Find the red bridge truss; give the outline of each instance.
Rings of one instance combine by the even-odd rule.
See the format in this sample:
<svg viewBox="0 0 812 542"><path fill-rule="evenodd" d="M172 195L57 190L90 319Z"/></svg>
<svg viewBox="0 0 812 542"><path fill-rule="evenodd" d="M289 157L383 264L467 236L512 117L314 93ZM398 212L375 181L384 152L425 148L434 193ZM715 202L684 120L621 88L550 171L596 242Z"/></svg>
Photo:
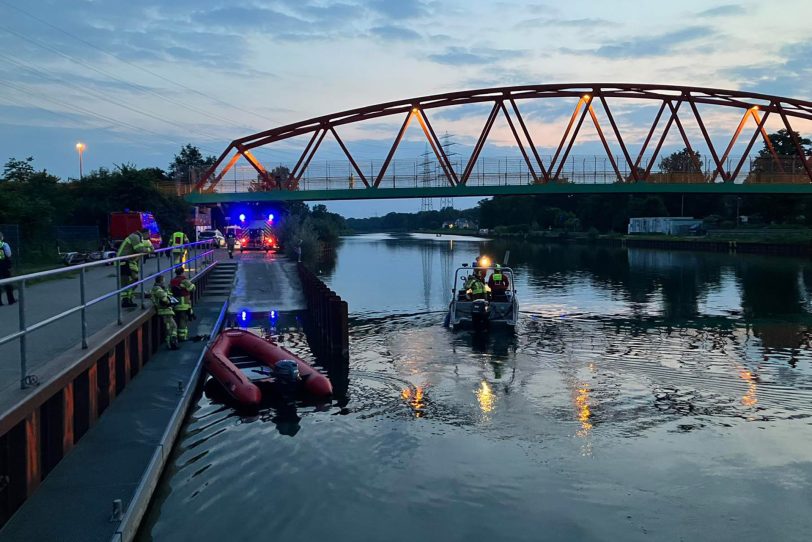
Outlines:
<svg viewBox="0 0 812 542"><path fill-rule="evenodd" d="M685 146L694 158L692 145L679 114L681 109L694 117L712 160L708 182L731 182L736 179L756 141L761 137L772 155L776 168L783 173L786 154L779 158L765 130L765 123L771 115L779 117L782 125L791 135L801 174L812 183L812 164L790 123L790 118L812 121L812 102L782 97L739 91L666 85L602 84L559 84L505 87L447 93L373 105L314 118L271 129L234 140L194 187L199 192L211 192L240 158L244 158L257 172L258 177L281 188L295 189L313 157L329 132L347 158L359 180L368 188L378 188L410 123L418 122L450 186L466 185L499 115L504 116L534 183L541 184L559 180L564 166L587 116L591 119L619 182L648 181L657 157L671 129L675 125ZM429 111L451 106L481 103L493 104L465 167L454 168L436 134L428 115ZM403 120L380 170L373 176L366 176L337 132L336 127L392 115L403 115ZM575 101L574 109L556 149L545 165L519 108L521 101L572 97ZM659 103L659 109L638 153L632 155L606 99L646 100ZM270 179L268 172L251 150L308 133L312 135L287 179ZM716 148L698 108L699 104L742 110L742 118L723 152ZM754 128L741 159L725 166L749 118ZM615 158L595 106L598 102L603 110L602 116L623 155ZM623 169L629 173L624 179L618 160L624 160ZM664 124L662 131L656 138L655 133ZM653 147L652 155L645 155Z"/></svg>

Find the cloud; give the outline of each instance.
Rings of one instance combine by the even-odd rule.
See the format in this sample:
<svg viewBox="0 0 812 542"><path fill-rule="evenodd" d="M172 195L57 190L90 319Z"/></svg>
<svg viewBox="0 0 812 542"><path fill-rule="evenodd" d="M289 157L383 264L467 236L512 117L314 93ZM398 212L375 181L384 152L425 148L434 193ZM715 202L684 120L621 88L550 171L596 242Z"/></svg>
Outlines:
<svg viewBox="0 0 812 542"><path fill-rule="evenodd" d="M392 25L386 25L371 28L370 32L372 35L385 40L389 40L410 41L419 40L423 37L415 31L410 29Z"/></svg>
<svg viewBox="0 0 812 542"><path fill-rule="evenodd" d="M714 30L705 26L693 26L680 30L649 37L641 37L629 41L617 42L600 47L590 52L596 56L613 59L634 58L667 55L680 45L691 42L712 34Z"/></svg>
<svg viewBox="0 0 812 542"><path fill-rule="evenodd" d="M428 114L433 120L436 119L442 121L458 121L466 119L481 119L483 123L487 118L493 106L492 102L484 104L470 104L439 108L435 110L429 110Z"/></svg>
<svg viewBox="0 0 812 542"><path fill-rule="evenodd" d="M517 50L486 48L447 47L442 53L437 53L428 55L429 59L439 64L456 65L469 65L469 66L493 64L505 60L521 57L527 54L523 51Z"/></svg>
<svg viewBox="0 0 812 542"><path fill-rule="evenodd" d="M357 4L339 3L335 3L324 5L320 5L304 4L298 0L292 5L304 16L317 22L324 22L336 24L352 20L356 20L362 17L365 11L363 7Z"/></svg>
<svg viewBox="0 0 812 542"><path fill-rule="evenodd" d="M698 16L705 17L719 17L741 15L745 15L746 10L743 6L734 4L727 4L702 11L697 14Z"/></svg>
<svg viewBox="0 0 812 542"><path fill-rule="evenodd" d="M302 19L296 18L274 10L260 7L247 7L236 6L196 12L192 13L192 21L200 24L234 30L247 31L263 31L268 32L273 31L288 30L301 27L308 23Z"/></svg>
<svg viewBox="0 0 812 542"><path fill-rule="evenodd" d="M373 0L368 4L371 9L386 17L401 19L416 18L428 15L429 11L427 4L422 0Z"/></svg>
<svg viewBox="0 0 812 542"><path fill-rule="evenodd" d="M513 27L518 30L527 29L537 30L557 27L590 29L611 24L609 20L598 18L584 18L572 19L560 18L538 17L534 17L519 22Z"/></svg>
<svg viewBox="0 0 812 542"><path fill-rule="evenodd" d="M789 97L811 99L809 81L812 80L812 68L808 60L812 55L812 42L801 42L784 46L778 51L783 60L763 64L745 65L724 70L725 75L738 81L740 86L749 90Z"/></svg>

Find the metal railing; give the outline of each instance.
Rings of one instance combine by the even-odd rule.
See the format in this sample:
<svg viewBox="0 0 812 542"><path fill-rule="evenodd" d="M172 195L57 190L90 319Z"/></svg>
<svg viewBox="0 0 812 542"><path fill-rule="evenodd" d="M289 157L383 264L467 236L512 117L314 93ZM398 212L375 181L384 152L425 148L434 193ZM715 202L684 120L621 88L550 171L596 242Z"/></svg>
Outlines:
<svg viewBox="0 0 812 542"><path fill-rule="evenodd" d="M88 349L87 309L106 300L116 297L117 305L117 325L123 325L121 298L124 291L137 288L140 290L140 308L145 310L145 283L160 275L171 272L175 269L193 262L195 267L187 267L190 279L205 272L214 264L214 249L204 250L211 245L211 241L199 241L177 246L160 249L152 252L112 258L84 264L23 275L0 280L0 290L6 285L17 285L18 292L19 330L0 339L0 346L15 340L19 340L20 356L20 385L22 390L38 383L35 378L31 378L27 371L27 360L28 356L27 337L30 333L74 314L80 313L81 348ZM67 274L74 274L78 271L80 299L79 304L31 325L27 325L26 302L27 286L30 282ZM116 289L90 300L86 299L86 275L88 269L112 264L116 265ZM122 287L120 267L124 261L139 260L139 276L137 281ZM171 264L163 270L161 266L161 255L181 248L189 252L189 257L181 263ZM152 254L157 255L157 272L144 276L144 261Z"/></svg>
<svg viewBox="0 0 812 542"><path fill-rule="evenodd" d="M633 181L632 169L623 155L571 155L563 162L557 160L552 169L553 156L544 154L539 157L548 170L549 182L580 184L613 184ZM795 184L812 182L807 174L802 160L796 156L779 156L779 160L752 155L726 157L720 166L730 177L726 182L741 183L786 183ZM717 171L716 161L704 155L695 161L683 159L681 163L671 163L664 171L663 154L655 159L646 177L645 172L652 160L652 155L646 153L637 162L637 178L648 183L684 184L721 183L726 181ZM522 157L518 155L502 157L481 157L472 165L467 186L501 186L534 184L536 180ZM444 170L435 159L402 159L391 161L380 183L379 188L424 188L449 186ZM310 163L301 178L295 184L295 190L362 190L366 188L348 160L329 160ZM271 188L259 181L256 170L247 166L235 166L217 183L216 192L238 193L283 189L289 184ZM376 179L385 163L382 159L360 160L356 163L370 184ZM459 177L467 166L467 157L455 156L449 159L452 167ZM179 183L167 187L179 195L194 193L194 185ZM534 173L542 181L543 174L535 164ZM293 164L284 164L289 170Z"/></svg>

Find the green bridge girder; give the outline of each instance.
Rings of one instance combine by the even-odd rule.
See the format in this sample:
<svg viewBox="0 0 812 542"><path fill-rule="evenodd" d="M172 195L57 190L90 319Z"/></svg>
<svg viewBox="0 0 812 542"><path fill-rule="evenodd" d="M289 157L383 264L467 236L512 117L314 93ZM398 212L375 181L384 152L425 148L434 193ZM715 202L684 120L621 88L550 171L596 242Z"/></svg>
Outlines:
<svg viewBox="0 0 812 542"><path fill-rule="evenodd" d="M812 184L747 184L725 183L686 184L620 183L597 184L573 183L549 183L540 184L493 186L494 185L403 188L378 188L344 189L255 192L230 192L194 193L184 196L189 203L202 204L283 201L323 201L420 198L429 197L486 197L500 195L588 194L664 194L673 193L696 194L729 194L733 195L752 194L812 194Z"/></svg>

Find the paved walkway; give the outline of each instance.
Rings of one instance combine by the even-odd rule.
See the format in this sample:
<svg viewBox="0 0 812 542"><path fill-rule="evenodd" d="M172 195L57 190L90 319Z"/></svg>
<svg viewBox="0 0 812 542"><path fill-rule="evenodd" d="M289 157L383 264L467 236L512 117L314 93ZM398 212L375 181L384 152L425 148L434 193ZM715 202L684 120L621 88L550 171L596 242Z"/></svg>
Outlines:
<svg viewBox="0 0 812 542"><path fill-rule="evenodd" d="M56 357L73 349L80 353L81 331L81 316L76 313L29 334L27 340L28 351L27 360L28 373L37 375L40 381L45 381L54 369L53 362ZM49 280L28 286L26 292L26 322L29 326L74 307L80 303L80 292L78 272L64 278ZM7 394L19 395L20 371L20 359L19 342L15 340L0 346L0 412L3 412L4 399ZM88 271L86 277L86 299L91 300L116 289L116 275L114 266L101 266ZM116 323L117 303L114 297L87 309L88 337L108 326ZM18 305L2 305L0 309L0 337L4 337L19 330ZM169 266L169 258L148 258L145 268L145 275L156 272L159 264L163 270ZM122 309L122 316L125 324L142 313L142 308ZM224 251L218 251L217 259L228 258ZM147 296L151 286L150 282L144 285ZM144 307L149 308L151 303L147 300Z"/></svg>
<svg viewBox="0 0 812 542"><path fill-rule="evenodd" d="M306 302L299 280L296 264L283 255L271 254L267 255L261 252L249 252L240 255L238 272L231 298L230 311L237 312L244 310L252 312L293 311L306 309Z"/></svg>
<svg viewBox="0 0 812 542"><path fill-rule="evenodd" d="M119 527L119 523L110 521L113 499L121 499L124 510L128 507L176 409L182 399L177 383L188 383L206 342L187 342L177 351L160 350L139 372L93 426L46 478L34 493L0 531L0 542L26 540L57 540L61 542L108 542ZM237 258L239 266L230 302L233 310L297 310L305 306L295 265L282 256L247 253ZM205 295L195 308L198 320L190 324L191 335L210 334L222 307L214 295ZM171 449L162 449L162 453L169 454Z"/></svg>
<svg viewBox="0 0 812 542"><path fill-rule="evenodd" d="M150 360L104 413L96 424L52 471L29 500L16 512L0 532L0 541L109 542L119 525L110 521L113 499L121 499L126 510L183 395L177 390L180 381L185 387L207 342L183 342L180 351L161 350ZM191 335L210 334L223 304L204 300L194 307L199 318L191 326Z"/></svg>

